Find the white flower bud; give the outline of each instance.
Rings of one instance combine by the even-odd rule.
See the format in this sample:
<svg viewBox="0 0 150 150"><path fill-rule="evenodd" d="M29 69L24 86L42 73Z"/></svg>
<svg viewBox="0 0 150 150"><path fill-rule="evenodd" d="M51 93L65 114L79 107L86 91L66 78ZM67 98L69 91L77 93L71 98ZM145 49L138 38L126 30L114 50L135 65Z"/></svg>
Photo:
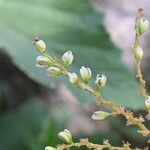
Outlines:
<svg viewBox="0 0 150 150"><path fill-rule="evenodd" d="M46 149L44 150L58 150L55 148L50 146L48 146L44 148Z"/></svg>
<svg viewBox="0 0 150 150"><path fill-rule="evenodd" d="M145 105L146 109L150 112L150 98L149 95L147 100L145 100Z"/></svg>
<svg viewBox="0 0 150 150"><path fill-rule="evenodd" d="M108 78L104 75L103 74L100 78L99 73L96 78L95 84L97 85L98 90L104 87L106 83L107 79Z"/></svg>
<svg viewBox="0 0 150 150"><path fill-rule="evenodd" d="M67 52L63 54L62 58L62 62L65 67L70 66L68 65L72 64L74 56L73 57L72 51L67 51Z"/></svg>
<svg viewBox="0 0 150 150"><path fill-rule="evenodd" d="M77 83L78 79L78 75L77 77L76 73L69 73L68 77L69 75L69 81L74 84Z"/></svg>
<svg viewBox="0 0 150 150"><path fill-rule="evenodd" d="M61 74L62 72L59 68L55 67L49 67L47 70L48 77L49 76L57 76Z"/></svg>
<svg viewBox="0 0 150 150"><path fill-rule="evenodd" d="M102 111L98 111L94 112L94 114L92 115L92 119L95 120L104 120L106 118L111 115L111 113Z"/></svg>
<svg viewBox="0 0 150 150"><path fill-rule="evenodd" d="M136 58L137 60L141 60L143 57L143 51L141 47L139 46L138 46L135 52Z"/></svg>
<svg viewBox="0 0 150 150"><path fill-rule="evenodd" d="M48 67L51 63L50 59L48 57L42 56L38 56L36 59L36 66L38 67L45 68L43 67Z"/></svg>
<svg viewBox="0 0 150 150"><path fill-rule="evenodd" d="M83 80L86 84L88 83L91 77L91 72L90 68L82 66L80 69L80 73Z"/></svg>
<svg viewBox="0 0 150 150"><path fill-rule="evenodd" d="M59 138L69 144L73 143L72 138L72 136L69 130L65 129L65 130L59 133L58 136Z"/></svg>
<svg viewBox="0 0 150 150"><path fill-rule="evenodd" d="M138 29L139 35L143 35L148 28L149 24L148 20L145 18L141 18L138 23Z"/></svg>
<svg viewBox="0 0 150 150"><path fill-rule="evenodd" d="M36 38L34 42L34 44L39 52L44 53L46 50L46 45L44 41L40 40L37 38Z"/></svg>

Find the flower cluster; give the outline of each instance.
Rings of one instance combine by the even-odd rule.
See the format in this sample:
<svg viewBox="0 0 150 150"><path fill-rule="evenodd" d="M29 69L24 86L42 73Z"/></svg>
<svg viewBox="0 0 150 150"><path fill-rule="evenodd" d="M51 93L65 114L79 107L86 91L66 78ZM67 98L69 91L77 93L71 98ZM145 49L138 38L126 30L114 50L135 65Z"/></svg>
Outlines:
<svg viewBox="0 0 150 150"><path fill-rule="evenodd" d="M138 118L134 117L132 112L121 107L114 103L113 101L104 99L101 94L101 90L105 87L107 81L107 77L104 75L97 75L95 81L95 87L88 86L92 76L92 72L90 68L89 67L81 66L80 71L80 76L73 72L74 73L72 73L68 71L68 67L73 63L74 57L72 51L68 51L63 54L60 60L53 57L48 54L46 50L46 45L43 41L36 38L34 42L34 46L35 45L37 49L42 55L37 57L36 60L36 66L42 68L46 68L47 74L48 76L53 77L57 76L62 75L66 76L70 82L71 83L75 85L79 88L84 90L95 96L98 101L98 104L103 104L107 106L111 109L111 112L107 112L99 110L100 111L95 111L91 117L92 119L97 120L102 120L110 116L122 115L126 118L127 122L126 125L131 126L129 125L134 125L138 127L138 132L142 134L144 136L150 136L150 130L143 124L144 120L141 116ZM137 78L139 79L140 85L140 94L144 97L145 101L145 106L146 110L150 113L150 96L148 96L146 89L145 81L142 74L141 69L141 61L143 57L143 51L141 47L139 45L139 38L145 33L148 28L149 24L147 18L143 17L143 13L142 9L139 9L138 15L137 15L135 23L135 32L136 30L135 39L132 48L133 53L136 61L137 73ZM58 146L57 148L49 146L46 147L45 150L59 150L68 149L72 147L76 147L78 148L82 146L87 146L87 148L91 149L91 148L96 150L105 149L103 148L118 150L129 150L131 149L129 145L130 144L125 144L124 143L122 147L116 147L111 145L108 141L104 141L102 145L90 143L87 139L83 140L85 139L80 140L80 142L76 143L73 142L72 135L69 130L65 129L66 130L59 132L58 136L65 144Z"/></svg>
<svg viewBox="0 0 150 150"><path fill-rule="evenodd" d="M66 73L71 84L76 84L80 82L80 80L77 74L75 73L71 73L65 70L68 66L72 64L74 57L72 51L69 51L65 52L61 58L61 61L59 61L53 58L48 56L49 55L45 55L46 49L45 51L46 45L42 40L38 40L36 39L34 43L35 43L36 48L40 50L44 55L45 56L38 56L36 59L36 66L42 68L47 68L46 71L47 71L47 75L51 77L58 76ZM84 85L83 89L86 88L88 88L87 84L88 84L91 78L92 74L92 72L90 68L89 67L81 66L80 71L80 75L82 80L84 84L82 85ZM107 78L103 73L101 77L99 74L96 76L95 83L96 87L96 91L101 91L104 87L106 83L107 79ZM96 120L100 120L105 119L108 115L109 117L110 113L102 111L96 111L98 112L94 112L93 116L92 114L92 119Z"/></svg>
<svg viewBox="0 0 150 150"><path fill-rule="evenodd" d="M75 84L80 80L77 74L76 73L66 72L66 70L65 70L68 66L72 64L74 57L72 51L68 51L64 53L59 61L54 58L50 56L46 53L46 45L42 40L38 40L37 37L34 43L34 44L39 51L43 54L42 56L38 56L36 59L36 66L42 68L47 68L46 71L47 71L47 75L51 77L58 76L66 73L68 77L70 82L73 84ZM88 84L91 78L92 74L91 69L89 67L81 66L80 70L80 74L81 78L85 85ZM99 74L98 74L95 80L96 88L97 86L97 91L100 91L105 86L107 79L108 78L104 75L101 76L101 78Z"/></svg>

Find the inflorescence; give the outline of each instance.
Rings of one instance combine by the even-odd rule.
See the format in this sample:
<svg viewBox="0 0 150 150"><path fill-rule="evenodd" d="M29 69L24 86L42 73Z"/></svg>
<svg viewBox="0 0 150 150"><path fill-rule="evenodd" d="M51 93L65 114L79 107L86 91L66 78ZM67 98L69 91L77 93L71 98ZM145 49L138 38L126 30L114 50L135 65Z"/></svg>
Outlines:
<svg viewBox="0 0 150 150"><path fill-rule="evenodd" d="M43 41L36 38L34 42L34 44L39 52L42 54L36 58L36 66L42 68L46 68L47 74L48 76L53 77L63 75L67 77L70 82L71 83L75 85L79 88L84 90L95 96L98 101L99 106L100 105L105 105L109 107L111 111L112 112L98 111L94 112L91 118L95 120L102 120L110 116L122 115L126 118L127 122L126 125L129 126L134 125L138 127L138 132L142 134L144 136L150 136L150 131L144 124L144 118L140 116L139 118L135 117L134 118L133 112L127 110L123 107L116 105L113 100L107 100L102 97L101 92L105 86L107 81L107 78L104 74L100 75L98 74L95 80L95 87L92 87L88 84L91 78L92 74L92 72L90 68L83 66L81 66L80 71L80 76L73 72L68 72L68 68L73 62L74 56L71 50L64 53L60 60L59 60L52 56L47 53L46 49L46 45ZM143 57L143 51L139 44L140 37L145 33L148 28L149 23L148 22L148 21L144 16L143 10L139 8L137 16L135 20L135 39L132 48L132 52L133 52L136 63L137 73L137 79L139 80L140 84L140 94L144 97L146 110L150 113L150 98L147 93L146 88L146 83L143 77L141 70L141 61ZM65 130L59 133L58 135L60 139L66 143L67 144L58 145L58 147L56 148L49 146L44 149L47 150L59 150L68 149L72 147L76 147L78 148L82 146L85 146L90 149L100 150L106 148L114 150L126 150L131 149L130 144L126 144L124 143L122 147L116 147L111 145L108 140L103 140L105 141L101 144L103 145L95 144L94 144L88 141L88 139L81 139L78 143L74 143L72 137L72 135L69 130L65 129Z"/></svg>

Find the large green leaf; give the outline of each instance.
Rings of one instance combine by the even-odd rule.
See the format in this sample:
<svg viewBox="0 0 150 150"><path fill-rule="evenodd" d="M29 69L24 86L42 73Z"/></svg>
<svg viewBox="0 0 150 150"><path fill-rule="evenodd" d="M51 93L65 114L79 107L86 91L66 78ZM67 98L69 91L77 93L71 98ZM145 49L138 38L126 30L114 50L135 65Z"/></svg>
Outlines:
<svg viewBox="0 0 150 150"><path fill-rule="evenodd" d="M35 59L38 54L33 47L32 41L35 36L40 36L47 44L48 49L51 54L56 56L61 55L67 50L70 49L74 52L75 57L74 64L69 68L72 70L78 72L81 65L89 66L92 70L93 74L92 82L98 72L107 75L108 79L107 86L103 92L107 99L108 98L114 99L119 104L134 108L143 108L143 102L138 94L138 88L137 83L133 81L134 77L122 64L120 60L120 51L111 41L103 25L103 16L97 13L93 10L92 6L88 0L6 0L8 1L2 0L0 2L0 39L1 43L12 57L15 64L27 74L31 78L45 85L50 86L51 81L55 81L53 79L46 76L45 70L40 69L35 67L34 62ZM68 85L79 99L83 101L91 100L91 97L73 86L74 85ZM69 81L64 80L66 84Z"/></svg>
<svg viewBox="0 0 150 150"><path fill-rule="evenodd" d="M50 114L48 104L37 101L30 101L30 103L27 103L21 107L20 107L18 111L4 114L0 119L0 145L1 149L6 150L12 149L13 150L21 149L26 150L26 149L31 150L39 150L44 149L44 147L48 144L56 144L57 142L57 134L60 129L59 130L60 125L56 124L56 119L52 118ZM44 133L48 130L47 134ZM57 123L59 122L58 120Z"/></svg>

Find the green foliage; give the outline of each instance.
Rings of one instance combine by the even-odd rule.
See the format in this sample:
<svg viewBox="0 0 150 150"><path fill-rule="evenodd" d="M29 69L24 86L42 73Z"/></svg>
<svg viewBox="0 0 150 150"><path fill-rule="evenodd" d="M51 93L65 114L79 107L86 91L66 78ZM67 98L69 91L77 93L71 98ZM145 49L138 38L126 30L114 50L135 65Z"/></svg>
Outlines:
<svg viewBox="0 0 150 150"><path fill-rule="evenodd" d="M108 98L114 99L119 104L136 109L142 107L142 102L140 97L137 93L138 89L137 84L133 81L134 77L121 63L120 56L120 51L111 41L103 25L103 16L95 12L88 0L26 0L9 0L5 1L0 1L0 40L2 44L7 50L8 53L12 58L15 64L31 78L42 84L50 86L54 79L47 77L45 71L35 67L35 59L38 54L33 47L31 42L35 36L38 36L46 42L50 54L56 56L61 55L70 48L74 52L75 58L73 65L70 66L73 71L79 72L79 68L83 65L91 68L93 73L92 81L94 81L97 73L104 74L108 77L108 82L103 94ZM87 94L82 92L71 85L68 85L76 96L82 101L88 101L92 98ZM70 84L68 81L64 80L64 83Z"/></svg>
<svg viewBox="0 0 150 150"><path fill-rule="evenodd" d="M119 120L118 118L115 118L111 119L112 130L117 134L119 134L117 135L121 137L118 139L125 139L123 140L130 142L128 143L133 143L133 147L136 142L136 146L140 147L144 147L143 148L147 146L148 146L147 140L148 142L149 137L144 137L143 139L143 136L139 133L137 132L138 128L134 126L130 127L127 127L124 122L123 120ZM147 127L149 127L148 125Z"/></svg>
<svg viewBox="0 0 150 150"><path fill-rule="evenodd" d="M49 144L56 144L57 142L57 134L60 130L57 121L57 125L53 118L50 115L49 111L49 107L45 103L34 101L31 102L26 104L22 107L16 112L6 114L0 117L0 146L3 150L7 150L12 149L12 150L23 149L36 150L40 150L44 149L45 146Z"/></svg>

